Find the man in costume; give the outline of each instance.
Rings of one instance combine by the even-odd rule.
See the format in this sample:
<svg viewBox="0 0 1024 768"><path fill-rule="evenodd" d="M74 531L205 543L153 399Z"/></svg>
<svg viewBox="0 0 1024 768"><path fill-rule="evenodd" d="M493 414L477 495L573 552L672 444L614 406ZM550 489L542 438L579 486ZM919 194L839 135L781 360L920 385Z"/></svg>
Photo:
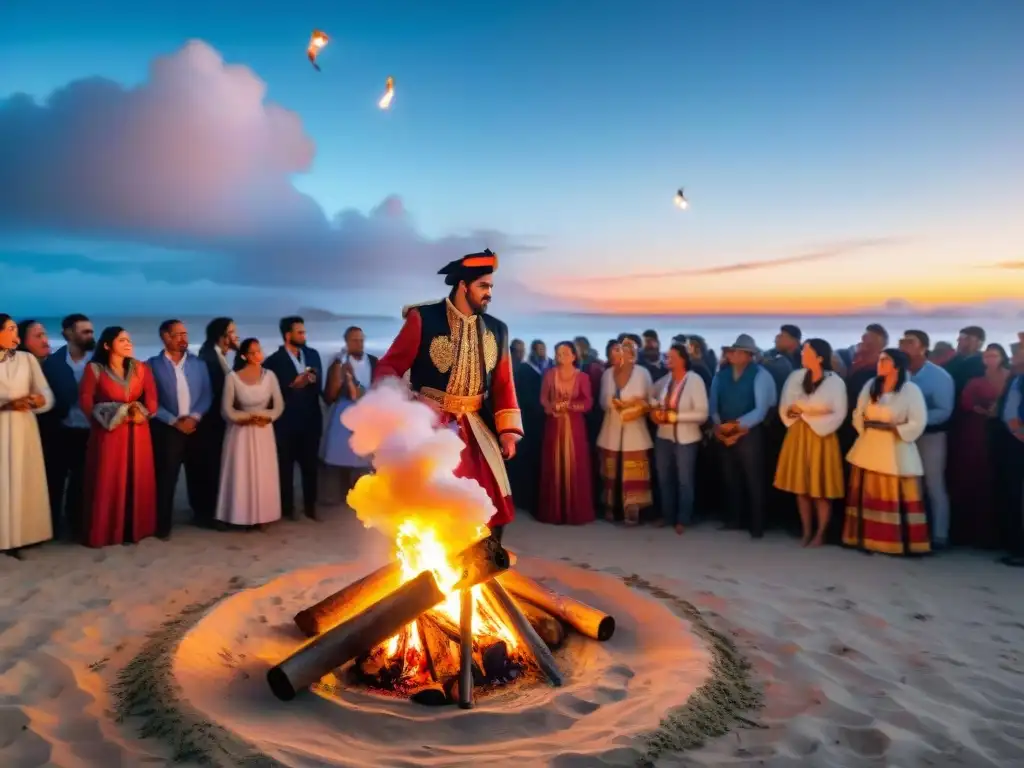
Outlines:
<svg viewBox="0 0 1024 768"><path fill-rule="evenodd" d="M514 519L514 504L504 462L512 458L524 431L514 385L507 325L485 312L490 300L498 257L488 249L453 261L440 270L451 290L446 299L403 308L404 325L386 354L380 358L373 375L374 382L387 376L403 377L408 371L411 389L440 413L442 423L456 428L465 445L456 475L474 479L487 491L497 511L488 524L499 542L505 525Z"/></svg>

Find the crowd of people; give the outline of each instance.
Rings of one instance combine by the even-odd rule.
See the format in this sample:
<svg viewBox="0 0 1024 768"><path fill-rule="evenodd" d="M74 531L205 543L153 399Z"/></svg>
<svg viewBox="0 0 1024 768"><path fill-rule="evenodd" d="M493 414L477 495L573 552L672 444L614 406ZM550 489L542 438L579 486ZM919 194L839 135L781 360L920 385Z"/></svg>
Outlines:
<svg viewBox="0 0 1024 768"><path fill-rule="evenodd" d="M19 558L22 548L54 538L74 540L91 547L133 543L153 535L167 540L173 532L176 488L183 469L192 521L201 527L257 529L284 516L295 517L294 466L299 465L304 515L316 519L318 462L338 457L337 440L322 444L323 403L359 397L355 382L362 371L362 331L352 327L347 333L349 354L334 361L325 375L318 353L306 345L305 326L300 316L281 319L281 348L267 355L256 338L239 339L234 321L224 316L210 321L199 354L190 353L187 325L173 318L157 328L164 350L144 362L134 358L132 338L123 327L105 327L97 339L92 322L83 314L67 315L60 325L65 345L53 352L44 326L33 319L19 323L0 313L0 551Z"/></svg>
<svg viewBox="0 0 1024 768"><path fill-rule="evenodd" d="M759 538L768 526L798 524L804 547L834 542L866 551L898 555L921 554L955 544L1008 550L1004 563L1020 566L1024 557L1024 333L1007 351L975 326L962 329L956 346L931 343L925 331L907 330L893 348L883 326L872 324L854 348L834 350L825 339L804 339L798 327L785 324L766 353L745 333L717 356L698 335L676 336L663 353L657 333L623 334L607 343L603 360L583 337L556 345L551 359L542 341L511 341L511 360L524 433L508 469L515 504L548 524L584 524L598 517L630 528L650 522L681 534L698 519L719 516L725 528L744 528ZM369 469L369 460L352 452L341 415L373 382L377 359L366 352L362 329L347 328L344 349L325 364L308 342L302 317L281 319L281 347L266 356L257 338L240 339L232 318L212 319L198 354L190 353L188 329L179 319L166 320L158 328L164 351L144 362L134 358L131 336L121 327L104 328L97 339L89 317L72 313L61 322L64 345L53 352L43 324L0 314L0 551L19 558L22 549L57 537L99 547L173 535L175 490L183 467L194 524L212 528L259 528L283 517L297 517L293 468L300 467L303 515L316 519L319 466L343 469L343 490Z"/></svg>
<svg viewBox="0 0 1024 768"><path fill-rule="evenodd" d="M718 516L724 528L745 528L758 539L768 526L798 527L803 547L833 542L865 551L899 555L921 554L955 545L1007 550L1005 564L1024 565L1024 332L1010 348L987 342L982 327L963 327L956 344L932 344L927 332L910 328L892 348L885 327L869 324L856 347L834 350L825 339L804 339L798 326L782 325L771 350L763 351L744 333L718 357L699 335L677 335L664 353L657 332L625 333L607 343L603 361L583 336L556 345L552 360L543 341L512 340L516 387L525 434L509 470L517 506L552 524L583 524L600 517L632 527L648 522L681 533L697 519Z"/></svg>

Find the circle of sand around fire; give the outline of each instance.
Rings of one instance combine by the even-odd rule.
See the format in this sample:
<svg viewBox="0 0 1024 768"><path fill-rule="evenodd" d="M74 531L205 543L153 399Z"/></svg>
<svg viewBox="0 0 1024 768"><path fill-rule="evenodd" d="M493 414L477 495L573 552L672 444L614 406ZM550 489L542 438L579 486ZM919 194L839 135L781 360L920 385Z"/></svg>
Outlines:
<svg viewBox="0 0 1024 768"><path fill-rule="evenodd" d="M224 765L304 766L505 765L644 765L661 753L693 747L705 738L726 732L740 710L755 706L758 696L748 683L746 666L728 639L710 629L692 606L636 577L621 579L559 563L523 557L516 567L554 588L616 616L617 632L607 644L573 634L556 656L567 682L555 689L543 682L510 688L481 700L475 709L427 708L354 689L323 685L287 704L274 699L266 685L265 672L302 642L290 621L294 612L362 575L351 565L301 569L258 587L229 595L213 607L197 605L162 628L121 676L116 692L121 716L142 715L144 735L161 736L173 743L180 758ZM636 588L652 594L657 600L638 594Z"/></svg>

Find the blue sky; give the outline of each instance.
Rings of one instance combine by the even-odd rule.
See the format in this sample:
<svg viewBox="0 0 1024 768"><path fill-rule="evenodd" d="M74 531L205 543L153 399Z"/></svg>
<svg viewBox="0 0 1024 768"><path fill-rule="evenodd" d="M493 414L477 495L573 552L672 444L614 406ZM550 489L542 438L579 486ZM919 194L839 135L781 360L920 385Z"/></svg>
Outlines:
<svg viewBox="0 0 1024 768"><path fill-rule="evenodd" d="M132 86L144 82L151 59L176 52L190 37L204 40L230 64L248 67L267 84L267 98L298 114L317 151L309 172L293 180L330 215L341 209L371 210L389 195L400 196L419 233L430 239L483 228L507 234L510 240L543 248L506 257L510 276L554 294L619 306L652 299L669 304L697 288L704 302L757 302L764 294L834 296L870 304L895 296L938 304L1024 293L1024 224L1019 224L1024 173L1023 4L1010 0L969 3L947 0L843 3L734 1L625 3L608 0L496 3L463 2L293 3L256 11L252 2L181 2L7 3L0 13L0 98L22 90L40 99L70 81L98 75ZM735 263L749 268L668 280L589 283L588 276L727 267ZM891 238L886 246L774 268L770 262L866 238ZM83 233L33 227L27 250L76 250ZM313 27L332 36L317 74L304 58L305 44ZM393 111L383 113L374 106L388 74L397 80ZM685 213L672 208L672 193L685 184L693 207ZM143 280L140 289L162 301L167 285ZM897 284L926 272L925 287ZM121 240L121 234L91 232L88 239ZM47 274L48 285L74 275ZM0 303L14 301L4 286Z"/></svg>

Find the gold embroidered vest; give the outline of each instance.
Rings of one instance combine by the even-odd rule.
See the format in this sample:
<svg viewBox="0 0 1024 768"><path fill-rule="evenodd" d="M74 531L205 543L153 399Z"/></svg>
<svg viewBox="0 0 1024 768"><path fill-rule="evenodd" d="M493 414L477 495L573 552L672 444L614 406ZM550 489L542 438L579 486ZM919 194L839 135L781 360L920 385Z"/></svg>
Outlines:
<svg viewBox="0 0 1024 768"><path fill-rule="evenodd" d="M420 346L410 374L410 384L414 390L430 388L461 397L485 394L489 391L491 377L508 345L506 325L487 314L465 316L447 299L438 302L417 306L422 322Z"/></svg>

